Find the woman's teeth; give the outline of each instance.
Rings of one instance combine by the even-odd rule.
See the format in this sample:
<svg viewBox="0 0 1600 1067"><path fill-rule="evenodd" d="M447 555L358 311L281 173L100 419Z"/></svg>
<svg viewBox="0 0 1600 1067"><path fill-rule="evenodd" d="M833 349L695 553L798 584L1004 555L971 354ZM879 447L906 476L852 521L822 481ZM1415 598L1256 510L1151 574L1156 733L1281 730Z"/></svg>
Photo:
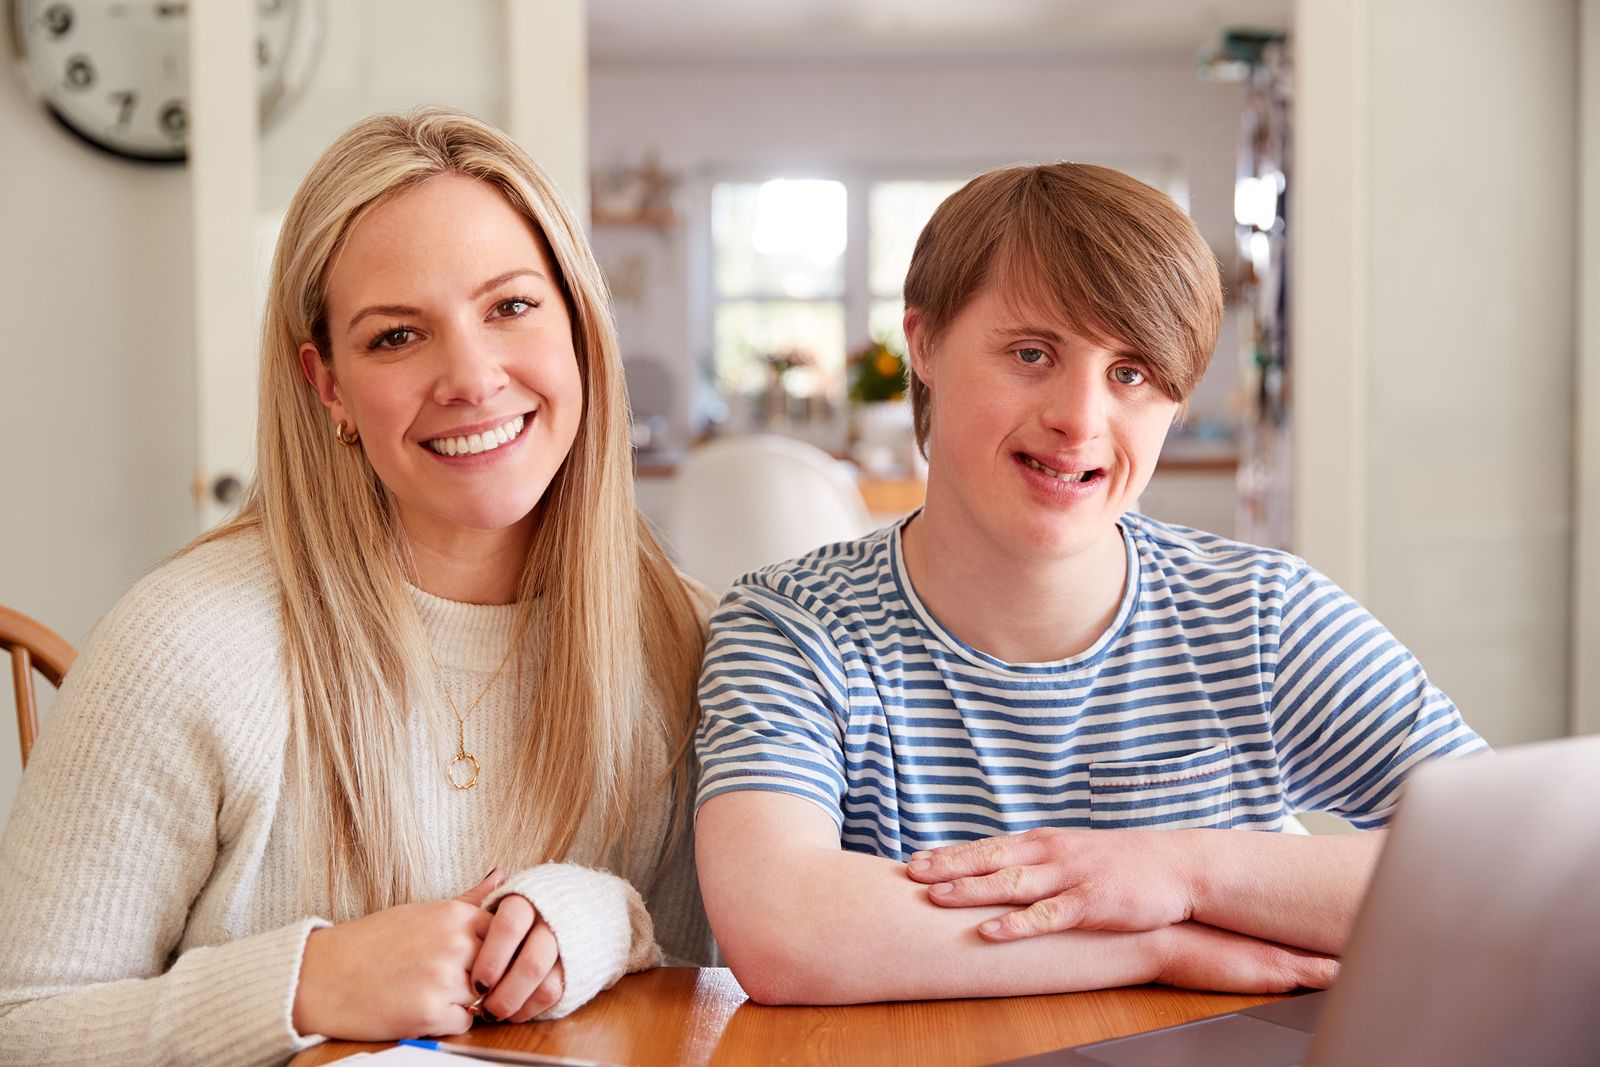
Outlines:
<svg viewBox="0 0 1600 1067"><path fill-rule="evenodd" d="M486 431L465 436L435 438L424 443L437 454L448 456L476 454L491 451L517 438L525 426L525 416L519 415L500 426Z"/></svg>
<svg viewBox="0 0 1600 1067"><path fill-rule="evenodd" d="M1029 456L1024 455L1022 458L1025 465L1059 480L1070 482L1081 482L1087 480L1092 471L1062 472L1055 470L1040 463Z"/></svg>

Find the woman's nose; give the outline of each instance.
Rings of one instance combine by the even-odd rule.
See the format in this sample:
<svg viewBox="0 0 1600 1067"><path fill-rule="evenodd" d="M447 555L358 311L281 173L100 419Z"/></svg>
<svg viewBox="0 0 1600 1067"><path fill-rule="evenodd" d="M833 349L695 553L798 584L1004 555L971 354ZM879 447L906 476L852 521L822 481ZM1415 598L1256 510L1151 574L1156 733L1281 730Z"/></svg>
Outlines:
<svg viewBox="0 0 1600 1067"><path fill-rule="evenodd" d="M442 359L434 392L434 401L442 405L455 404L482 405L505 387L509 379L493 346L471 336L458 336L447 341L441 353Z"/></svg>

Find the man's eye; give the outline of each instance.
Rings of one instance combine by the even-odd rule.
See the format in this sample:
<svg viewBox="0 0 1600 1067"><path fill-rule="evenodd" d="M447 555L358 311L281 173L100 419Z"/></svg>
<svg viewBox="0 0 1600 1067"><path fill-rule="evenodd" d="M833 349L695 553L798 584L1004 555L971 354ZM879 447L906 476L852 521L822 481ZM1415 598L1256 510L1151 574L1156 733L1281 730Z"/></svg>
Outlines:
<svg viewBox="0 0 1600 1067"><path fill-rule="evenodd" d="M1043 350L1036 348L1024 348L1016 351L1016 356L1021 362L1031 365L1036 365L1041 362L1047 357Z"/></svg>
<svg viewBox="0 0 1600 1067"><path fill-rule="evenodd" d="M369 350L390 349L401 347L413 340L416 332L406 326L385 331L377 335L367 346Z"/></svg>
<svg viewBox="0 0 1600 1067"><path fill-rule="evenodd" d="M1129 385L1136 385L1145 382L1145 375L1136 368L1124 365L1113 368L1111 373L1114 380L1120 384Z"/></svg>

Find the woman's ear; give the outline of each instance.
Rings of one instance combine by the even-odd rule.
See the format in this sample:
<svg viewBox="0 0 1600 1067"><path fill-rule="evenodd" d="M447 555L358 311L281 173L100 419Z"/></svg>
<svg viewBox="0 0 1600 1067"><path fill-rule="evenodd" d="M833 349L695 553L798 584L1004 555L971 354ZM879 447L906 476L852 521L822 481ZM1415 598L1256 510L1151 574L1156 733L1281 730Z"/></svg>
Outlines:
<svg viewBox="0 0 1600 1067"><path fill-rule="evenodd" d="M347 414L339 398L337 387L330 366L323 360L317 347L309 341L300 346L298 352L303 374L324 405L338 422L344 420Z"/></svg>
<svg viewBox="0 0 1600 1067"><path fill-rule="evenodd" d="M907 343L907 350L912 372L925 387L932 389L932 369L928 354L927 338L919 312L915 309L907 307L903 319L903 328Z"/></svg>

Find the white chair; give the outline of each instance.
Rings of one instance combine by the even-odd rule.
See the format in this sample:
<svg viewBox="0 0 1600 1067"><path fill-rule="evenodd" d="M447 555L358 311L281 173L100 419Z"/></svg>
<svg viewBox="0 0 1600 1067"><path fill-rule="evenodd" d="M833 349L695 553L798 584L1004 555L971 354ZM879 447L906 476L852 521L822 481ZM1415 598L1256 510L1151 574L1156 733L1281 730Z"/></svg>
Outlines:
<svg viewBox="0 0 1600 1067"><path fill-rule="evenodd" d="M720 593L738 577L763 565L796 557L827 543L859 537L871 529L871 521L857 485L846 466L818 448L795 439L773 435L740 435L723 438L691 451L678 470L665 533L682 570Z"/></svg>

